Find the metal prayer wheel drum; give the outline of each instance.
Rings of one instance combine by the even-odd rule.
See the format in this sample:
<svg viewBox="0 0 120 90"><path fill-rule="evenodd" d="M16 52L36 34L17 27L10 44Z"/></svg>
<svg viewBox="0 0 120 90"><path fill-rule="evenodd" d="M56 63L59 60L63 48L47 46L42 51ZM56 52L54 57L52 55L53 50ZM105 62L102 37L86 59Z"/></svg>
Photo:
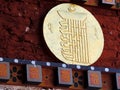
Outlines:
<svg viewBox="0 0 120 90"><path fill-rule="evenodd" d="M90 65L97 61L101 54L103 50L104 44L104 40L103 33L100 26L98 22L95 18L89 11L82 7L78 5L67 3L63 3L65 4L61 4L54 7L49 11L44 20L43 29L43 33L45 41L47 45L50 50L57 58L65 63L69 64L86 65Z"/></svg>

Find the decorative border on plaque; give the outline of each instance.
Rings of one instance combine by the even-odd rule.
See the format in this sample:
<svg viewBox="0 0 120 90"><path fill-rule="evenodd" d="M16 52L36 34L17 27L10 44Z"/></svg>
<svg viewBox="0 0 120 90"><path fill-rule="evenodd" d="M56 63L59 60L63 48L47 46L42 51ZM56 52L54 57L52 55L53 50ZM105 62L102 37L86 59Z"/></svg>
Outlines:
<svg viewBox="0 0 120 90"><path fill-rule="evenodd" d="M10 78L10 66L8 62L0 62L0 80L9 80Z"/></svg>
<svg viewBox="0 0 120 90"><path fill-rule="evenodd" d="M66 68L58 67L58 84L60 85L64 85L69 86L73 84L72 71L72 69Z"/></svg>
<svg viewBox="0 0 120 90"><path fill-rule="evenodd" d="M102 0L102 3L106 4L110 4L115 5L115 0Z"/></svg>
<svg viewBox="0 0 120 90"><path fill-rule="evenodd" d="M98 71L94 71L88 70L88 87L95 88L102 88L102 81L101 76L101 72Z"/></svg>
<svg viewBox="0 0 120 90"><path fill-rule="evenodd" d="M36 65L36 66L28 64L26 65L27 73L27 82L32 82L30 83L34 82L32 83L38 83L42 82L42 70L40 65Z"/></svg>
<svg viewBox="0 0 120 90"><path fill-rule="evenodd" d="M78 69L83 70L91 70L103 72L107 72L108 74L108 72L115 73L120 73L120 69L113 68L101 67L87 66L80 65L70 64L61 63L51 62L47 62L36 60L31 60L33 61L29 60L15 59L10 58L6 58L0 57L0 62L7 62L17 64L29 64L34 66L37 65L51 67L62 67L74 69L76 69L80 70Z"/></svg>

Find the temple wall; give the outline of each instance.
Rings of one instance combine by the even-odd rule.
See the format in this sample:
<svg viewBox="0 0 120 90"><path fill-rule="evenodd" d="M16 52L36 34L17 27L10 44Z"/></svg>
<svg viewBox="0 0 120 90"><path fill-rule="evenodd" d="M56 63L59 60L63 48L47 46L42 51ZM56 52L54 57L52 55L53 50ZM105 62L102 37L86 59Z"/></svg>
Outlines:
<svg viewBox="0 0 120 90"><path fill-rule="evenodd" d="M56 5L57 5L63 2L52 0L0 0L0 57L14 58L23 59L32 60L49 61L60 62L49 50L46 45L44 41L42 31L44 30L42 29L44 18L45 16L50 9ZM101 56L97 62L92 65L96 66L105 67L119 68L120 66L120 11L118 10L114 10L107 7L102 7L98 6L98 7L93 6L89 6L81 4L82 3L76 3L81 5L90 11L96 18L99 22L102 28L104 35L104 39L105 39L104 43L105 43L103 52ZM55 37L50 37L53 38Z"/></svg>
<svg viewBox="0 0 120 90"><path fill-rule="evenodd" d="M51 8L66 1L71 2L69 0L21 0L0 0L0 57L11 58L15 59L14 58L30 60L46 61L53 62L60 62L50 51L45 43L43 36L43 22L46 15ZM111 9L109 6L100 6L102 5L97 6L93 6L85 5L82 3L77 2L76 4L81 5L92 13L101 25L104 36L104 47L103 52L101 56L98 61L93 64L93 66L103 67L120 68L120 10ZM13 75L7 83L2 83L0 86L0 90L43 90L39 87L21 86L7 86L11 84L14 85L24 85L21 80L16 79L18 80L14 81L13 79L15 75L16 78L17 76L16 72L12 72L11 76L12 75ZM43 73L44 75L43 80L45 80L41 86L45 86L47 82L48 87L54 87L53 83L50 82L53 82L53 77L51 77L51 75L55 76L54 75L53 69L49 68L43 68ZM103 90L112 90L112 83L111 74L105 73L102 72L102 76ZM17 68L19 70L23 70L22 66L11 64L11 69L9 70L13 70L13 68ZM77 70L73 70L73 77L76 73L81 76L86 77L83 75L81 75L82 71ZM78 87L76 87L73 84L72 88L82 88L80 84ZM74 79L78 82L78 77ZM76 0L70 0L74 2ZM50 37L53 38L55 37ZM59 90L61 89L56 89Z"/></svg>

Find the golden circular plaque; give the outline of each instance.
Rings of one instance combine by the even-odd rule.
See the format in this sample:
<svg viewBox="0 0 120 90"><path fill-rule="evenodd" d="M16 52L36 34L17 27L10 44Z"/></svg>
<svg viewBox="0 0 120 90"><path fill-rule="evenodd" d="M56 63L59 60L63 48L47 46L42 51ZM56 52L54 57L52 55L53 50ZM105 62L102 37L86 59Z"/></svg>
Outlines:
<svg viewBox="0 0 120 90"><path fill-rule="evenodd" d="M46 16L44 21L43 30L44 38L48 46L51 51L57 58L65 63L69 64L86 65L90 65L97 61L101 54L103 50L104 42L103 34L100 26L98 22L90 12L82 7L78 5L66 3L64 3L56 6L50 10Z"/></svg>

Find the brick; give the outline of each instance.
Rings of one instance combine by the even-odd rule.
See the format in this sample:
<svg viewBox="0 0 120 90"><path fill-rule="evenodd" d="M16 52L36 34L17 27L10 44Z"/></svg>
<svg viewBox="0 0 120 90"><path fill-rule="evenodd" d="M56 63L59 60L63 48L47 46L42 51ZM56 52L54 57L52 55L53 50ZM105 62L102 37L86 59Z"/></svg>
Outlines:
<svg viewBox="0 0 120 90"><path fill-rule="evenodd" d="M1 80L5 81L10 79L10 67L9 63L5 62L0 62L0 80Z"/></svg>
<svg viewBox="0 0 120 90"><path fill-rule="evenodd" d="M72 69L66 68L64 68L58 67L58 83L59 85L63 85L66 86L64 85L68 86L73 84L72 73Z"/></svg>
<svg viewBox="0 0 120 90"><path fill-rule="evenodd" d="M101 72L97 71L90 71L89 69L88 74L88 88L94 88L99 89L97 88L102 88L102 81L101 76Z"/></svg>
<svg viewBox="0 0 120 90"><path fill-rule="evenodd" d="M116 73L116 80L117 86L117 90L120 90L120 73Z"/></svg>
<svg viewBox="0 0 120 90"><path fill-rule="evenodd" d="M42 82L42 71L41 66L37 65L35 66L28 64L26 65L27 73L27 82L33 83L37 83L35 84L40 83Z"/></svg>

